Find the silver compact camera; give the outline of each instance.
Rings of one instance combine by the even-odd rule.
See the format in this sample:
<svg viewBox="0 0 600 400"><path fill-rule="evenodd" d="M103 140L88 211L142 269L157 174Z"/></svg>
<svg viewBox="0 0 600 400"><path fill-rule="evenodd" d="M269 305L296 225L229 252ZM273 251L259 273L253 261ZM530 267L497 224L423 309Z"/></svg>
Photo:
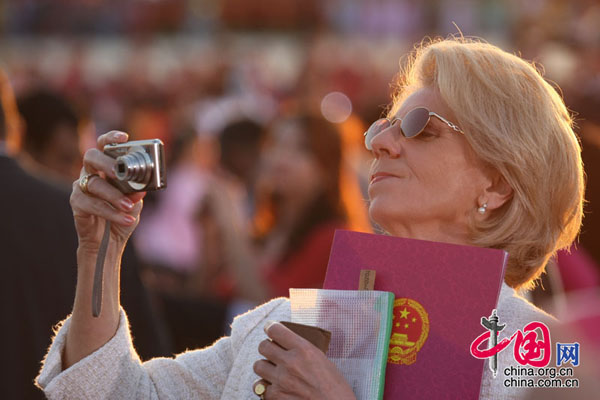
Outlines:
<svg viewBox="0 0 600 400"><path fill-rule="evenodd" d="M151 191L164 189L167 185L164 152L164 146L161 140L157 139L150 140L141 140L118 144L109 144L104 147L104 154L116 159L117 163L114 167L114 171L117 179L107 179L111 184L116 187L124 193L130 193L144 191Z"/></svg>

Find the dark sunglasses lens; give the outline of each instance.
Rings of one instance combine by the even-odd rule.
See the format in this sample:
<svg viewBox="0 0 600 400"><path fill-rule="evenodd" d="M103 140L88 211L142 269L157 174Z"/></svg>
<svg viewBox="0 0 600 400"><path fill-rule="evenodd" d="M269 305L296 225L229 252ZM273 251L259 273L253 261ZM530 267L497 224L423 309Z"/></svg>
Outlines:
<svg viewBox="0 0 600 400"><path fill-rule="evenodd" d="M390 126L389 120L383 118L374 122L365 133L365 146L368 150L372 150L371 142L375 136Z"/></svg>
<svg viewBox="0 0 600 400"><path fill-rule="evenodd" d="M412 110L408 113L402 121L401 125L402 131L405 137L410 138L414 137L421 133L426 126L429 120L429 110L423 107L419 107Z"/></svg>

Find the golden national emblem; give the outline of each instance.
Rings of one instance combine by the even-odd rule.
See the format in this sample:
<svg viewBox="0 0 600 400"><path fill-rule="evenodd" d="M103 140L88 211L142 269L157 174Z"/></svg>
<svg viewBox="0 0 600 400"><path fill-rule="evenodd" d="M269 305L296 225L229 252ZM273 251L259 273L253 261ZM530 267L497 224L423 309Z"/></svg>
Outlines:
<svg viewBox="0 0 600 400"><path fill-rule="evenodd" d="M412 365L416 360L417 354L424 344L429 334L429 320L428 315L423 306L415 300L406 298L399 298L394 301L392 332L390 342L388 357L388 363L404 365Z"/></svg>

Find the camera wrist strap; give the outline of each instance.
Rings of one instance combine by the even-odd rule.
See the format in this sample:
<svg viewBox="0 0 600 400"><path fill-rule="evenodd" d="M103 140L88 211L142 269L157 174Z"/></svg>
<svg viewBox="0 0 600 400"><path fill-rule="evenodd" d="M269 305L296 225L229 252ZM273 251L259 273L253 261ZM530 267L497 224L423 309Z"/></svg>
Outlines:
<svg viewBox="0 0 600 400"><path fill-rule="evenodd" d="M102 306L103 286L103 271L110 235L111 225L110 221L106 220L104 232L97 256L93 280L92 297L92 313L93 317L98 317L100 314Z"/></svg>

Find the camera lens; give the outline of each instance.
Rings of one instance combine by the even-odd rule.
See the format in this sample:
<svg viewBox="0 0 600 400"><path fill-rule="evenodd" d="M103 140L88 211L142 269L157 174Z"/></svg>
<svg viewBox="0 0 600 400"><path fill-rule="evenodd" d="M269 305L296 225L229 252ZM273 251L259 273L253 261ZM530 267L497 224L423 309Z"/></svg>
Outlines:
<svg viewBox="0 0 600 400"><path fill-rule="evenodd" d="M121 156L116 159L117 163L115 167L115 174L118 180L138 183L143 184L148 184L152 178L153 163L147 152L143 151L135 151L123 156Z"/></svg>

